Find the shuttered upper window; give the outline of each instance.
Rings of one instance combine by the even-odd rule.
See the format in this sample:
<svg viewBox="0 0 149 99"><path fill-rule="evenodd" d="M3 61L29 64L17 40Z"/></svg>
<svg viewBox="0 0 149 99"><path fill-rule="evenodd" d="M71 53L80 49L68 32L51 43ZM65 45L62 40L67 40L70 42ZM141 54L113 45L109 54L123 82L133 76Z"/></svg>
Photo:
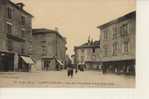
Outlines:
<svg viewBox="0 0 149 99"><path fill-rule="evenodd" d="M24 25L25 25L25 16L21 16L21 24Z"/></svg>
<svg viewBox="0 0 149 99"><path fill-rule="evenodd" d="M7 18L11 19L13 15L13 11L12 8L8 7L7 10Z"/></svg>
<svg viewBox="0 0 149 99"><path fill-rule="evenodd" d="M6 30L8 34L12 34L12 25L11 24L7 24L6 22Z"/></svg>

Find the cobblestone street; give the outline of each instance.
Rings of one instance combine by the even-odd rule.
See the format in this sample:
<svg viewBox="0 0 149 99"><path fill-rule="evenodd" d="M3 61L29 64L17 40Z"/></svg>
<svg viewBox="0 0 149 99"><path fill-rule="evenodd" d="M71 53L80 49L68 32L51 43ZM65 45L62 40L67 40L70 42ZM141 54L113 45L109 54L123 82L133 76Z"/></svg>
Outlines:
<svg viewBox="0 0 149 99"><path fill-rule="evenodd" d="M97 71L91 71L79 72L76 74L75 74L73 78L68 78L67 75L67 71L63 70L65 71L55 71L30 73L18 73L14 72L8 73L0 73L0 87L32 87L30 88L39 87L57 87L59 88L64 87L69 88L71 87L76 88L80 87L82 88L86 87L101 88L134 88L135 86L135 77L133 76L119 75L111 74L107 74L103 75L101 72Z"/></svg>

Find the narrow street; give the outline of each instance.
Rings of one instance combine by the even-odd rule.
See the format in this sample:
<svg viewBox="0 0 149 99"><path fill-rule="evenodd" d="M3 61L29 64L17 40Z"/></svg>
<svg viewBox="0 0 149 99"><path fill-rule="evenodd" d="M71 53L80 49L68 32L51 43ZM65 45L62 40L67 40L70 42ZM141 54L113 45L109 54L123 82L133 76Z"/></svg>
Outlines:
<svg viewBox="0 0 149 99"><path fill-rule="evenodd" d="M7 73L1 72L0 75L0 87L9 87L11 88L16 87L23 88L27 87L32 88L38 87L38 88L42 87L59 88L64 88L62 87L69 88L107 88L134 88L135 86L135 76L118 75L112 74L104 74L104 76L101 72L97 71L92 71L78 72L76 75L75 73L73 78L68 78L67 75L67 71L65 70L61 71L56 71L40 72L22 73L15 72Z"/></svg>

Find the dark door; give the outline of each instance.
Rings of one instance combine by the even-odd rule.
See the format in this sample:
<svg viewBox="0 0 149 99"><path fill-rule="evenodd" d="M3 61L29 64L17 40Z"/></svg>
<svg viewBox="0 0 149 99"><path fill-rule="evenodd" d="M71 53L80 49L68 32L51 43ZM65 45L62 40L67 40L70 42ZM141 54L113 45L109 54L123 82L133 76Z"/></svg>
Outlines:
<svg viewBox="0 0 149 99"><path fill-rule="evenodd" d="M14 55L13 54L5 53L0 53L1 57L0 55L0 71L4 72L13 71L14 71Z"/></svg>

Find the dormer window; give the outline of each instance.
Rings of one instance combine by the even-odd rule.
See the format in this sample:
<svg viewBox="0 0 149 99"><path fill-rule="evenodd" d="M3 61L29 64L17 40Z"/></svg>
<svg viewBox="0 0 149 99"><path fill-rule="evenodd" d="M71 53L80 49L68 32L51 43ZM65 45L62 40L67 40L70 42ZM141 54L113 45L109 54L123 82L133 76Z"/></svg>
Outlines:
<svg viewBox="0 0 149 99"><path fill-rule="evenodd" d="M20 2L20 3L15 4L19 7L17 8L23 9L23 8L25 5L24 4Z"/></svg>

